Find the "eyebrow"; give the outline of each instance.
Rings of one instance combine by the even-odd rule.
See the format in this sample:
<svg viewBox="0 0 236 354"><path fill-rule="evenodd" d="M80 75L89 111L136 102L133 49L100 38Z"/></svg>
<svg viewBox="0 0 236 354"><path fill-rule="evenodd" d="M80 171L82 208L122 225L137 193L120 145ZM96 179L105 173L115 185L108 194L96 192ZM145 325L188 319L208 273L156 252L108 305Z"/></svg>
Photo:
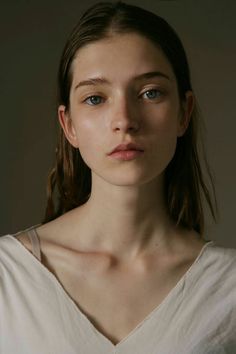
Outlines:
<svg viewBox="0 0 236 354"><path fill-rule="evenodd" d="M80 82L76 85L74 90L75 90L80 87L84 86L88 86L102 84L111 84L110 81L105 78L101 77L93 77L95 78L90 78L82 81ZM164 78L170 81L171 81L170 77L166 74L158 71L154 71L150 72L147 72L139 75L133 78L134 81L137 81L145 79L149 79L153 78L158 77Z"/></svg>

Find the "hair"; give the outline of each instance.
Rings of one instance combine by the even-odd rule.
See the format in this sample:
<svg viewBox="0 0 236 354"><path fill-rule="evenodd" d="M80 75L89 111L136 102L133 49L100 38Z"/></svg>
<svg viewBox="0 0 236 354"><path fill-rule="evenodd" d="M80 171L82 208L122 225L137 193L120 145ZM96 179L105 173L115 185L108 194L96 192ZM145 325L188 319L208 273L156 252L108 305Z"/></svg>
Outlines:
<svg viewBox="0 0 236 354"><path fill-rule="evenodd" d="M161 17L144 9L119 1L117 2L101 2L89 8L82 16L69 37L65 46L60 62L58 74L58 105L64 105L68 111L70 107L69 97L72 80L72 63L80 48L90 43L95 42L115 34L137 33L151 40L154 45L161 49L171 65L176 77L180 101L184 102L186 91L192 90L189 67L185 51L180 39L173 28ZM203 197L206 202L215 221L216 217L217 205L213 180L203 147L203 160L205 164L205 177L200 163L198 133L199 127L199 115L195 106L187 129L184 135L178 138L174 156L165 171L164 186L165 200L169 216L174 223L188 229L193 229L202 235L204 230L204 212ZM67 140L61 127L59 125L59 133L56 151L56 162L48 177L46 210L43 223L50 221L72 209L83 204L89 199L91 192L91 170L82 159L79 149L74 148ZM205 180L207 176L208 186Z"/></svg>

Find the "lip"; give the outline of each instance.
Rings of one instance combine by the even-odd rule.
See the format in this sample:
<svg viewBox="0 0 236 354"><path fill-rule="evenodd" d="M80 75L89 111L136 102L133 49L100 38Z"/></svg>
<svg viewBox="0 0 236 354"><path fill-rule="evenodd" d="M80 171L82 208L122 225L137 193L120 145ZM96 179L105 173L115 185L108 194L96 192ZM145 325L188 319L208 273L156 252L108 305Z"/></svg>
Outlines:
<svg viewBox="0 0 236 354"><path fill-rule="evenodd" d="M142 152L144 151L138 144L134 143L129 143L125 144L120 144L113 149L108 155L111 155L117 152L128 151L132 151L130 150L135 151Z"/></svg>
<svg viewBox="0 0 236 354"><path fill-rule="evenodd" d="M119 150L121 151L116 151L110 154L109 156L113 158L118 160L122 160L127 161L132 160L138 157L144 153L144 151L138 150Z"/></svg>

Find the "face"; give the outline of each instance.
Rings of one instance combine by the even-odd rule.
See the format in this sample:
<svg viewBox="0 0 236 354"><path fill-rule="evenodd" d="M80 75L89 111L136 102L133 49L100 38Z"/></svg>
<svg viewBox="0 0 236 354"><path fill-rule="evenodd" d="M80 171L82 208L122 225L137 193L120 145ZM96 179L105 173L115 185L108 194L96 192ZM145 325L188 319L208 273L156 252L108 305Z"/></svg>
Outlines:
<svg viewBox="0 0 236 354"><path fill-rule="evenodd" d="M150 41L138 34L131 33L122 35L116 35L87 45L79 50L73 62L72 67L73 76L70 94L70 106L68 111L63 105L59 107L59 120L67 138L72 145L80 150L81 155L87 165L91 168L92 178L100 178L115 185L127 185L142 184L160 177L173 157L176 147L177 138L185 133L193 107L193 100L192 93L188 92L184 103L180 103L176 79L171 66L162 51ZM138 144L144 152L129 160L120 160L108 155L118 144L131 142Z"/></svg>

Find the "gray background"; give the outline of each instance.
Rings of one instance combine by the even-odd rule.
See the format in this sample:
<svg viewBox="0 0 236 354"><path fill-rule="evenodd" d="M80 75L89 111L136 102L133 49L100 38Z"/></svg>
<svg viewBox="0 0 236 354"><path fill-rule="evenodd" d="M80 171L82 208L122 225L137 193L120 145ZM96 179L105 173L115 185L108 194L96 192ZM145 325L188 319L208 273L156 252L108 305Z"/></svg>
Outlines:
<svg viewBox="0 0 236 354"><path fill-rule="evenodd" d="M0 64L1 150L1 170L0 193L1 197L0 234L11 233L41 222L44 213L47 175L53 161L56 136L56 75L60 55L68 34L76 22L81 12L96 1L86 1L86 4L79 1L67 0L34 1L18 0L5 0L0 3L0 37L1 49ZM235 220L236 180L235 153L236 142L235 138L236 122L235 94L236 72L236 23L235 19L236 1L184 1L170 0L150 1L127 1L151 10L162 16L176 29L186 48L192 72L192 81L206 127L205 145L215 181L220 213L220 220L215 225L208 217L207 224L207 238L215 240L222 245L236 248Z"/></svg>

